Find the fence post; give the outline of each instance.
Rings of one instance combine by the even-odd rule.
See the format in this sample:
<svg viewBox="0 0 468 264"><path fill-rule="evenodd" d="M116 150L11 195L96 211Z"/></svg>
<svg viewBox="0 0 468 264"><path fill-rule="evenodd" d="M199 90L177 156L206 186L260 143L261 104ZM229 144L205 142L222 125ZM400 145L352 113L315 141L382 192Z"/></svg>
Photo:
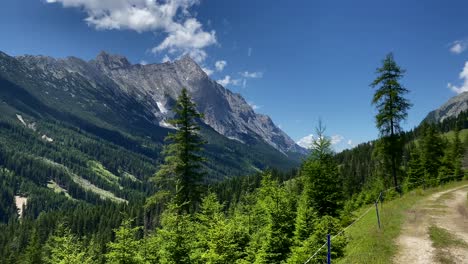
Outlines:
<svg viewBox="0 0 468 264"><path fill-rule="evenodd" d="M381 205L381 210L383 210L383 200L384 200L382 195L383 193L381 190L379 197L379 201Z"/></svg>
<svg viewBox="0 0 468 264"><path fill-rule="evenodd" d="M327 234L327 243L328 247L327 260L327 264L331 264L331 241L330 234Z"/></svg>
<svg viewBox="0 0 468 264"><path fill-rule="evenodd" d="M376 212L377 216L378 224L379 229L381 229L380 219L379 214L378 206L378 202L375 202Z"/></svg>

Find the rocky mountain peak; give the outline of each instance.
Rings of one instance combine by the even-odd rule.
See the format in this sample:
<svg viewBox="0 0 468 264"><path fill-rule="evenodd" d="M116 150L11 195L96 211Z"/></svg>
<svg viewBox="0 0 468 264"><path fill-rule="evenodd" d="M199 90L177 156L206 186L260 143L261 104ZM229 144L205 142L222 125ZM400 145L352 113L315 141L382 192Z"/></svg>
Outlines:
<svg viewBox="0 0 468 264"><path fill-rule="evenodd" d="M65 80L69 91L80 80L87 80L83 83L91 84L97 91L111 91L131 100L144 107L143 114L138 112L152 122L164 127L167 122L173 115L171 109L180 92L184 87L188 89L200 112L204 114L204 122L216 131L225 137L246 143L256 140L260 140L275 148L284 154L291 152L303 153L305 150L300 147L267 116L256 113L241 95L230 91L210 78L192 58L186 55L175 61L161 64L133 65L123 56L101 52L95 59L87 62L73 57L62 59L27 57L17 58L31 69L38 67L50 76L60 80ZM101 96L108 96L106 93Z"/></svg>
<svg viewBox="0 0 468 264"><path fill-rule="evenodd" d="M429 113L425 119L425 121L432 122L442 122L447 118L454 117L458 116L460 113L468 110L468 92L463 92L458 95L451 98L439 108Z"/></svg>
<svg viewBox="0 0 468 264"><path fill-rule="evenodd" d="M173 64L179 71L184 72L192 77L199 77L203 78L204 77L208 77L206 74L198 64L188 55L185 55L179 59L174 61Z"/></svg>
<svg viewBox="0 0 468 264"><path fill-rule="evenodd" d="M125 68L131 66L131 64L126 57L120 55L116 55L110 54L104 51L101 51L97 56L95 59L96 63L101 66L111 69Z"/></svg>

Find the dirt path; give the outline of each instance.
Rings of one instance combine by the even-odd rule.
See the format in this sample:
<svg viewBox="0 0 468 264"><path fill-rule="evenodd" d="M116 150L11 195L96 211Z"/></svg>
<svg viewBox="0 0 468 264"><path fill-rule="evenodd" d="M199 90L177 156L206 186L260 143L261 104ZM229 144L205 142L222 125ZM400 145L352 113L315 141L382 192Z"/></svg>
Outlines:
<svg viewBox="0 0 468 264"><path fill-rule="evenodd" d="M451 246L442 249L434 247L429 232L429 228L433 226L447 230L450 235L457 239L465 241L468 245L468 205L467 201L468 185L458 187L445 191L436 193L423 200L414 206L408 213L400 235L397 240L398 249L399 254L394 258L394 263L428 264L429 263L468 263L468 248ZM444 258L443 262L438 260Z"/></svg>

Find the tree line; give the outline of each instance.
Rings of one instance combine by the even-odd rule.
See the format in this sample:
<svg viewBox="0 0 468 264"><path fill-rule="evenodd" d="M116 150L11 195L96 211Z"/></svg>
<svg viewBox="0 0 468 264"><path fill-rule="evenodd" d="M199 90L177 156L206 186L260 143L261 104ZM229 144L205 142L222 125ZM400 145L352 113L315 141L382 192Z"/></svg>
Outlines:
<svg viewBox="0 0 468 264"><path fill-rule="evenodd" d="M457 129L450 140L441 135L444 127L451 127L462 122L450 120L440 124L425 124L409 132L402 131L400 123L406 118L410 103L404 96L409 91L399 83L405 72L400 68L391 54L384 59L381 67L377 69L377 79L370 85L377 89L371 102L377 107L376 124L381 136L378 140L362 144L350 150L334 153L324 125L320 121L316 130L317 137L309 154L297 169L286 172L271 169L251 175L207 184L207 156L203 154L206 143L200 134L201 115L185 89L181 92L174 110L176 114L171 123L176 129L168 135L160 164L154 165L144 156L129 162L142 162L142 169L130 171L142 183L118 180L124 188L133 184L131 195L123 190L116 190L101 178L101 186L127 198L128 202L119 204L101 199L92 193L73 193L72 197L81 197L76 201L40 185L47 173L52 173L59 182L65 182L69 192L73 190L73 183L63 171L37 165L29 166L34 160L27 156L12 159L7 144L0 148L0 158L4 160L0 175L0 223L0 262L15 263L303 263L324 243L327 234L337 234L354 219L353 211L376 198L379 192L393 185L400 194L415 188L440 184L450 179L463 179L462 159L465 148ZM101 160L110 171L120 176L125 150L112 150L105 145L103 152L86 143L84 138L78 138L79 142L73 145L92 156L105 155L107 151L114 154ZM28 205L22 218L18 220L12 196L28 192ZM348 239L345 235L337 237L333 244L332 258L343 256ZM85 170L89 164L78 159L76 163L64 153L64 163L77 170ZM157 171L150 179L151 185L143 184L148 171ZM326 252L321 252L309 263L320 263ZM16 161L25 159L22 165L16 167ZM20 129L13 135L29 133Z"/></svg>

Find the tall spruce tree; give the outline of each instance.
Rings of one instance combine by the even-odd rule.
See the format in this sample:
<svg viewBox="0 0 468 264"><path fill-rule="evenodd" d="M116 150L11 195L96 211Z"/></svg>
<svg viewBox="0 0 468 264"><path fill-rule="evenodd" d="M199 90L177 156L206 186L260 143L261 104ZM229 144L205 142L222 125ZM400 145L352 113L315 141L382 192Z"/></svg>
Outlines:
<svg viewBox="0 0 468 264"><path fill-rule="evenodd" d="M39 264L43 263L43 255L41 243L39 236L39 231L35 227L31 232L31 237L29 241L29 243L25 249L23 260L21 263L34 264Z"/></svg>
<svg viewBox="0 0 468 264"><path fill-rule="evenodd" d="M453 166L454 169L453 174L457 179L462 179L464 175L462 167L462 159L464 150L463 145L460 139L459 133L459 129L457 127L454 132L454 137L453 141L451 145L450 152L451 159Z"/></svg>
<svg viewBox="0 0 468 264"><path fill-rule="evenodd" d="M424 169L421 157L420 148L413 144L411 147L410 158L407 165L407 189L410 190L417 187L422 184L422 180L424 179Z"/></svg>
<svg viewBox="0 0 468 264"><path fill-rule="evenodd" d="M281 185L277 180L271 180L271 174L268 173L263 176L262 185L258 191L259 198L258 202L265 214L266 218L266 223L263 235L260 249L257 254L255 263L283 263L287 258L290 253L294 235L295 203L294 198L289 190Z"/></svg>
<svg viewBox="0 0 468 264"><path fill-rule="evenodd" d="M397 190L401 191L398 187L397 173L401 160L401 156L403 147L400 136L401 128L400 123L407 118L407 112L411 105L408 100L404 97L409 91L398 82L404 75L405 71L398 66L395 61L392 52L385 57L381 67L376 70L377 77L372 83L370 87L377 88L372 100L372 104L376 106L378 112L376 116L376 125L380 132L383 144L382 150L384 155L389 162L386 162L390 168L394 184Z"/></svg>
<svg viewBox="0 0 468 264"><path fill-rule="evenodd" d="M331 146L331 140L325 134L325 127L320 121L316 130L317 138L313 143L313 148L309 158L303 164L300 173L304 188L300 202L305 204L305 209L310 212L306 213L309 222L314 219L312 209L320 216L328 215L335 216L338 214L338 210L341 208L343 195L342 188L342 183L340 180L338 166L335 160ZM298 218L303 217L300 211ZM299 207L302 208L301 204Z"/></svg>
<svg viewBox="0 0 468 264"><path fill-rule="evenodd" d="M423 123L423 135L421 141L421 160L424 168L425 178L429 184L436 184L435 180L438 176L440 168L442 164L442 159L444 155L444 145L439 133L433 124Z"/></svg>
<svg viewBox="0 0 468 264"><path fill-rule="evenodd" d="M49 238L45 247L47 253L47 257L45 259L45 263L56 264L83 264L94 263L91 258L87 256L82 241L77 238L76 236L71 233L70 229L66 228L63 224L60 224L55 232Z"/></svg>
<svg viewBox="0 0 468 264"><path fill-rule="evenodd" d="M132 227L132 221L128 219L123 221L122 225L118 228L114 230L115 232L115 241L109 242L107 246L109 250L107 254L106 253L106 258L109 263L122 264L134 264L143 263L143 257L139 253L139 248L141 247L141 243L137 239L137 234L139 230L139 227Z"/></svg>
<svg viewBox="0 0 468 264"><path fill-rule="evenodd" d="M165 157L164 162L156 174L155 179L159 184L160 188L168 190L172 192L174 196L174 202L178 205L180 205L182 210L186 212L192 212L200 200L201 184L204 174L200 168L204 159L201 155L202 147L204 143L198 132L200 128L196 120L203 117L196 109L196 105L191 99L186 89L183 89L177 101L174 111L177 116L168 122L175 127L176 131L167 135L166 140L171 143L165 147L164 152Z"/></svg>

